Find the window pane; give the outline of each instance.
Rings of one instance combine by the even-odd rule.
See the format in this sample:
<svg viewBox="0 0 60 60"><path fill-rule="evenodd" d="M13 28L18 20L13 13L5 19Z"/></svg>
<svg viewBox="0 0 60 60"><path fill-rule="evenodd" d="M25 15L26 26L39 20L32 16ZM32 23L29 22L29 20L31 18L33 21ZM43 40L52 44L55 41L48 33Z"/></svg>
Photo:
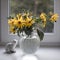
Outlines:
<svg viewBox="0 0 60 60"><path fill-rule="evenodd" d="M41 12L45 12L46 14L51 11L54 12L54 0L29 0L31 1L27 0L9 0L9 4L10 8L9 14L12 16L14 16L18 13L23 11L25 8L25 10L29 10L32 11L35 16L38 16ZM54 24L48 21L47 25L46 26L43 30L45 32L49 33L53 32L54 28Z"/></svg>

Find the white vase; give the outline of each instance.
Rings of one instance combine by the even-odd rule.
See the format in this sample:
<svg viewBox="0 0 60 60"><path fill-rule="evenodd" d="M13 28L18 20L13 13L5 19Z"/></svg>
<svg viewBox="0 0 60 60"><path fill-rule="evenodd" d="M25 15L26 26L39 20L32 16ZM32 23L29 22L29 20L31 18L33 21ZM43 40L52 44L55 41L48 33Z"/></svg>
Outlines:
<svg viewBox="0 0 60 60"><path fill-rule="evenodd" d="M40 45L40 41L38 35L35 33L33 33L31 37L22 36L20 40L20 47L23 52L27 54L33 54L34 53L39 49Z"/></svg>

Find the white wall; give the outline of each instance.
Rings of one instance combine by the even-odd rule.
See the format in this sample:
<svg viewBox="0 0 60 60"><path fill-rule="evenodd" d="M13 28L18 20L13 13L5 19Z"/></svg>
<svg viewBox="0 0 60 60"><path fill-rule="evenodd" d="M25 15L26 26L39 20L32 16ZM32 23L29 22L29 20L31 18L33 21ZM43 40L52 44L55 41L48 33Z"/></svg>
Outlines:
<svg viewBox="0 0 60 60"><path fill-rule="evenodd" d="M8 25L7 20L8 22L7 18L8 14L8 0L1 0L1 42L7 42L11 40L17 38L15 39L19 39L18 36L14 35L9 35L8 32ZM50 35L51 34L45 35L44 39L41 43L41 45L60 45L60 25L59 27L60 23L60 19L59 21L60 18L60 17L59 17L58 21L57 22L56 24L55 22L54 33ZM59 16L60 16L60 7L59 8L60 4L60 0L54 0L54 11L59 14Z"/></svg>
<svg viewBox="0 0 60 60"><path fill-rule="evenodd" d="M1 0L0 1L0 28L1 26ZM1 40L1 28L0 30L0 42Z"/></svg>

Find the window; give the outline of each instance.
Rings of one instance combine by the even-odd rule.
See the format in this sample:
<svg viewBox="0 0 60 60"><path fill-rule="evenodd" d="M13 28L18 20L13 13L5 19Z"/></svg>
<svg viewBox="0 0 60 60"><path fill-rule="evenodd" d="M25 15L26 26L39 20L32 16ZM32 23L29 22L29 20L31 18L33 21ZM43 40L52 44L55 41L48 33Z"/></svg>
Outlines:
<svg viewBox="0 0 60 60"><path fill-rule="evenodd" d="M1 42L5 43L4 42L6 43L14 39L18 39L17 40L19 39L17 35L10 35L8 32L8 28L7 17L9 14L11 7L9 10L10 3L9 5L10 1L11 0L1 0L1 30L0 28L1 32ZM42 44L40 45L49 46L53 46L51 45L56 46L60 46L60 17L59 18L57 22L58 23L54 23L54 33L51 33L51 36L50 33L48 33L44 36L44 40L40 42ZM54 0L54 12L59 14L59 17L60 15L60 0ZM17 1L18 1L19 0L17 0ZM31 1L32 0L30 0L30 1ZM49 1L50 0L48 0L48 1Z"/></svg>
<svg viewBox="0 0 60 60"><path fill-rule="evenodd" d="M29 0L31 1L27 0L17 0L19 1L15 0L9 0L9 4L10 8L9 11L9 15L14 16L18 13L23 11L25 8L25 10L29 10L33 12L34 15L38 16L41 12L45 12L46 14L51 11L54 12L54 0ZM49 21L46 25L46 27L42 30L47 33L51 33L54 32L54 24L50 22Z"/></svg>

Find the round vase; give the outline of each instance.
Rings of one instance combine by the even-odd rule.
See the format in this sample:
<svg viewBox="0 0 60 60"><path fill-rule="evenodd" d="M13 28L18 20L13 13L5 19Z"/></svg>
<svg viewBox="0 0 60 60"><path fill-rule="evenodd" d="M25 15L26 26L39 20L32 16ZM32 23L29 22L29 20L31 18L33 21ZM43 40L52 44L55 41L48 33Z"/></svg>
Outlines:
<svg viewBox="0 0 60 60"><path fill-rule="evenodd" d="M39 49L40 45L40 41L38 35L36 33L34 34L30 37L22 36L20 40L20 47L23 52L27 54L33 54L34 53Z"/></svg>

